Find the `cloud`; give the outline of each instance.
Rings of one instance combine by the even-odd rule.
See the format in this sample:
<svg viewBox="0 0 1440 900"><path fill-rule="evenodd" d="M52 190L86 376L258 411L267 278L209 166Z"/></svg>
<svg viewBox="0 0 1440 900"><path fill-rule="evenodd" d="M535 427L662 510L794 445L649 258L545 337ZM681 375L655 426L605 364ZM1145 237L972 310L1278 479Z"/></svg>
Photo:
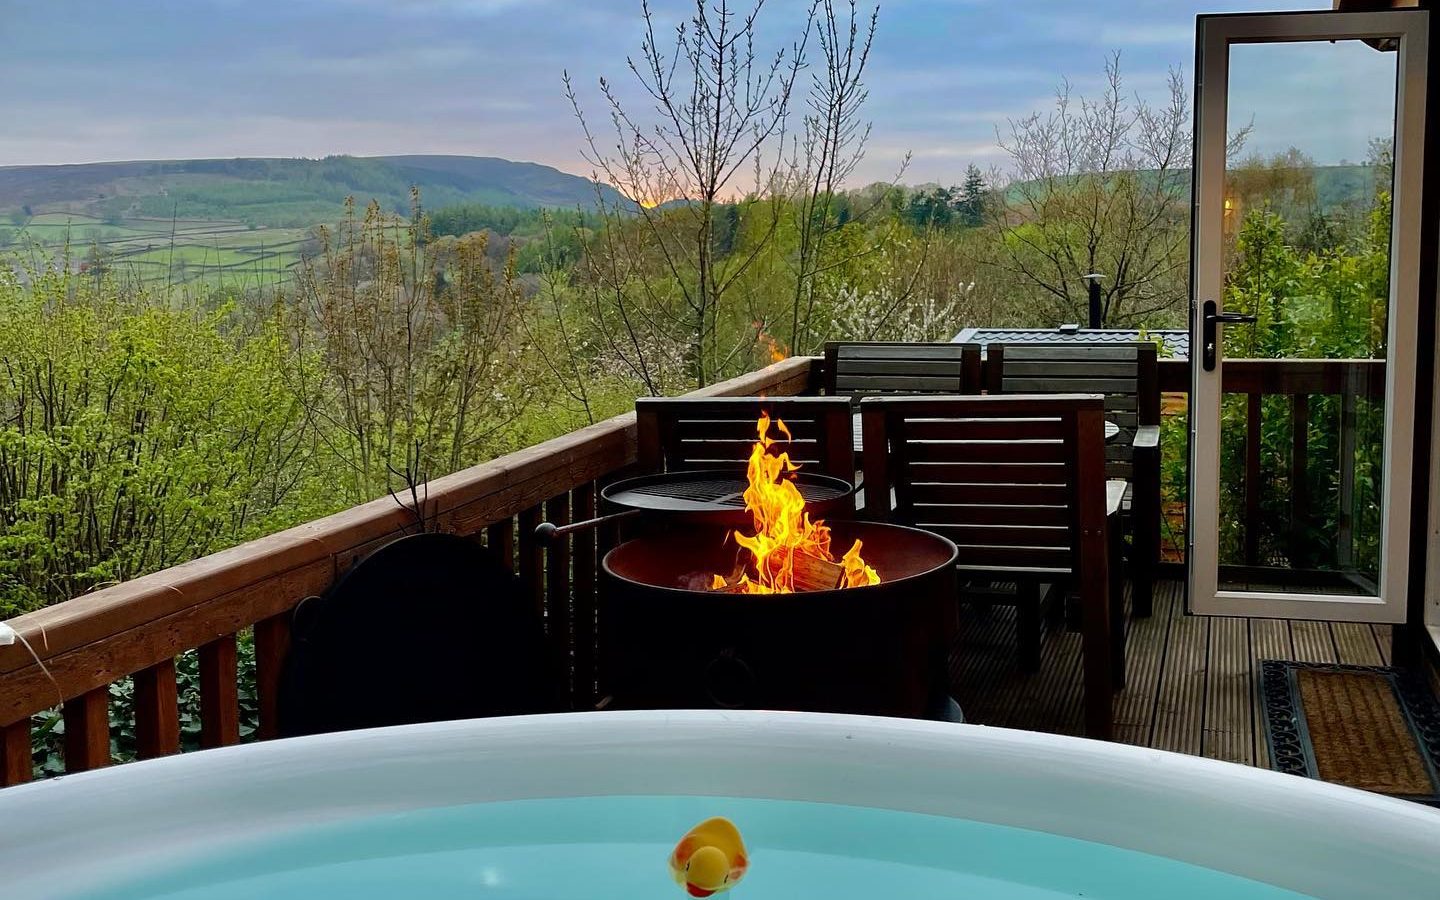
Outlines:
<svg viewBox="0 0 1440 900"><path fill-rule="evenodd" d="M534 160L582 172L581 139L559 82L562 68L570 71L596 127L604 126L604 107L594 95L596 78L607 74L643 119L652 105L624 70L642 40L638 0L190 0L67 0L14 6L0 25L0 94L7 120L0 132L0 164L201 156L417 153L468 153ZM856 180L888 179L907 150L915 150L908 180L954 183L966 164L1000 162L995 125L1052 107L1054 85L1068 75L1079 93L1094 93L1106 51L1121 47L1127 87L1158 100L1169 65L1189 65L1195 12L1253 7L1255 0L1085 0L885 0L867 78L870 98L862 116L874 122L873 144ZM756 48L766 52L792 42L804 4L794 0L768 0ZM665 22L685 14L692 0L650 0ZM1271 6L1314 5L1315 0L1269 0Z"/></svg>
<svg viewBox="0 0 1440 900"><path fill-rule="evenodd" d="M385 11L390 14L417 16L458 14L467 16L482 17L496 16L518 8L532 8L542 5L541 0L329 0L335 5Z"/></svg>
<svg viewBox="0 0 1440 900"><path fill-rule="evenodd" d="M1096 39L1098 43L1119 48L1157 45L1187 48L1193 45L1195 30L1193 20L1186 21L1155 23L1118 23L1108 22L1100 28Z"/></svg>

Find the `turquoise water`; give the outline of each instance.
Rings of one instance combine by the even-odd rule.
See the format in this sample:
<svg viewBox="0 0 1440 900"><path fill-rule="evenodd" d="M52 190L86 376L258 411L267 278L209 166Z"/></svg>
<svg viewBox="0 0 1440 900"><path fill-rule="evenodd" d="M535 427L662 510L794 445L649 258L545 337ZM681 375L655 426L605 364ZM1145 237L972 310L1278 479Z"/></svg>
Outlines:
<svg viewBox="0 0 1440 900"><path fill-rule="evenodd" d="M488 900L641 900L688 897L669 877L666 861L673 844L693 825L711 815L727 815L740 826L752 858L748 876L723 900L869 900L1099 898L1110 900L1278 900L1302 895L1163 858L1037 832L948 818L846 806L784 801L683 796L572 798L466 805L392 814L287 832L185 864L162 866L128 883L85 896L110 900L162 897L189 900L255 900L259 898L484 898Z"/></svg>

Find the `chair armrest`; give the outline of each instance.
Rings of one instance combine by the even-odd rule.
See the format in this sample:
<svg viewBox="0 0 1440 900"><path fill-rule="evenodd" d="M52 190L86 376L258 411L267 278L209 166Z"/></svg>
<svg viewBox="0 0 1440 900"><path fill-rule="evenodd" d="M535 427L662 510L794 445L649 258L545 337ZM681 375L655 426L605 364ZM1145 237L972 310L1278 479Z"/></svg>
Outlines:
<svg viewBox="0 0 1440 900"><path fill-rule="evenodd" d="M1158 449L1160 437L1160 426L1154 425L1138 426L1131 445L1137 450Z"/></svg>
<svg viewBox="0 0 1440 900"><path fill-rule="evenodd" d="M1106 495L1107 517L1114 517L1120 510L1124 495L1128 486L1128 481L1121 479L1112 479L1106 481Z"/></svg>

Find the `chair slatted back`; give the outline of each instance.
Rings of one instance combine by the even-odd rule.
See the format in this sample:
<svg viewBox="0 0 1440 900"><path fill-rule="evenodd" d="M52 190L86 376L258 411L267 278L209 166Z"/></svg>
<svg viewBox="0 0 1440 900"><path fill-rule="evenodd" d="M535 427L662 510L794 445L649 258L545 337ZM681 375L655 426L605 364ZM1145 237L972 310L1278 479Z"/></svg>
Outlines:
<svg viewBox="0 0 1440 900"><path fill-rule="evenodd" d="M743 467L757 438L757 420L763 412L784 421L793 438L777 447L807 470L854 482L855 468L850 404L846 399L834 397L736 397L732 398L643 398L636 401L639 469L644 472ZM772 424L770 436L778 439L782 436Z"/></svg>
<svg viewBox="0 0 1440 900"><path fill-rule="evenodd" d="M890 394L911 395L947 395L980 393L980 355L978 346L949 343L889 342L827 342L825 349L825 394L849 397L855 402L866 396Z"/></svg>
<svg viewBox="0 0 1440 900"><path fill-rule="evenodd" d="M1120 428L1120 433L1106 445L1106 473L1109 478L1129 480L1133 478L1133 440L1136 427L1160 423L1157 350L1154 342L1138 341L1130 343L992 344L987 345L986 373L987 389L992 394L1050 394L1097 393L1105 396L1106 417Z"/></svg>
<svg viewBox="0 0 1440 900"><path fill-rule="evenodd" d="M1065 573L1078 570L1085 519L1096 514L1082 504L1097 504L1102 527L1105 514L1105 491L1101 447L1103 443L1103 398L1098 395L872 398L862 402L866 498L865 515L924 528L946 536L958 545L960 566L984 571L1029 570Z"/></svg>

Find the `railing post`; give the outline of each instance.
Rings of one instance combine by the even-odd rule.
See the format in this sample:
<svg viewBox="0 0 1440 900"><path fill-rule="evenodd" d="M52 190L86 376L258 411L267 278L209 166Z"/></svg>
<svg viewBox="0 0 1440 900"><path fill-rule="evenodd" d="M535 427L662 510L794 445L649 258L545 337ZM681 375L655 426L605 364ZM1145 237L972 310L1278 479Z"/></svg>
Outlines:
<svg viewBox="0 0 1440 900"><path fill-rule="evenodd" d="M588 529L575 534L572 539L573 577L574 706L578 709L588 709L594 705L596 679L595 662L596 570L597 565L595 529ZM596 487L593 482L576 488L572 493L572 517L578 521L594 517L596 508Z"/></svg>
<svg viewBox="0 0 1440 900"><path fill-rule="evenodd" d="M560 681L561 692L568 702L573 702L571 639L572 630L571 607L571 543L567 538L550 544L546 549L546 619L548 636L554 657L554 670ZM559 527L570 523L570 499L567 492L545 501L546 519Z"/></svg>
<svg viewBox="0 0 1440 900"><path fill-rule="evenodd" d="M201 748L211 748L236 744L239 739L237 665L237 648L235 634L230 634L199 647L201 695Z"/></svg>
<svg viewBox="0 0 1440 900"><path fill-rule="evenodd" d="M1339 502L1337 536L1337 562L1340 567L1347 568L1353 565L1354 547L1355 476L1356 454L1356 397L1353 387L1347 384L1346 391L1340 395Z"/></svg>
<svg viewBox="0 0 1440 900"><path fill-rule="evenodd" d="M487 547L501 559L508 569L515 570L515 524L514 517L508 517L487 527L486 541Z"/></svg>
<svg viewBox="0 0 1440 900"><path fill-rule="evenodd" d="M108 710L109 692L106 686L89 691L63 704L63 711L65 731L64 750L65 768L67 772L87 771L110 764L110 747Z"/></svg>
<svg viewBox="0 0 1440 900"><path fill-rule="evenodd" d="M540 504L523 510L518 516L519 536L519 565L517 573L532 597L535 608L543 618L545 612L545 603L544 580L545 573L543 553L535 532L542 519L542 510Z"/></svg>
<svg viewBox="0 0 1440 900"><path fill-rule="evenodd" d="M1308 437L1309 411L1308 394L1298 393L1292 396L1292 444L1290 474L1291 523L1289 561L1292 568L1309 567L1309 562L1307 558L1309 510L1308 483Z"/></svg>
<svg viewBox="0 0 1440 900"><path fill-rule="evenodd" d="M19 722L0 727L0 788L22 783L31 779L33 771L30 721L28 717Z"/></svg>
<svg viewBox="0 0 1440 900"><path fill-rule="evenodd" d="M167 659L134 675L135 726L138 758L147 759L180 752L180 737L178 713L178 695L174 659Z"/></svg>
<svg viewBox="0 0 1440 900"><path fill-rule="evenodd" d="M1257 566L1259 557L1259 528L1261 487L1261 451L1263 394L1252 392L1247 395L1247 414L1245 438L1245 465L1244 486L1245 496L1244 559L1247 566Z"/></svg>
<svg viewBox="0 0 1440 900"><path fill-rule="evenodd" d="M257 726L257 738L263 740L279 737L279 705L278 698L283 665L291 643L291 614L287 612L261 620L254 625L253 636L255 651L256 685L259 719Z"/></svg>

